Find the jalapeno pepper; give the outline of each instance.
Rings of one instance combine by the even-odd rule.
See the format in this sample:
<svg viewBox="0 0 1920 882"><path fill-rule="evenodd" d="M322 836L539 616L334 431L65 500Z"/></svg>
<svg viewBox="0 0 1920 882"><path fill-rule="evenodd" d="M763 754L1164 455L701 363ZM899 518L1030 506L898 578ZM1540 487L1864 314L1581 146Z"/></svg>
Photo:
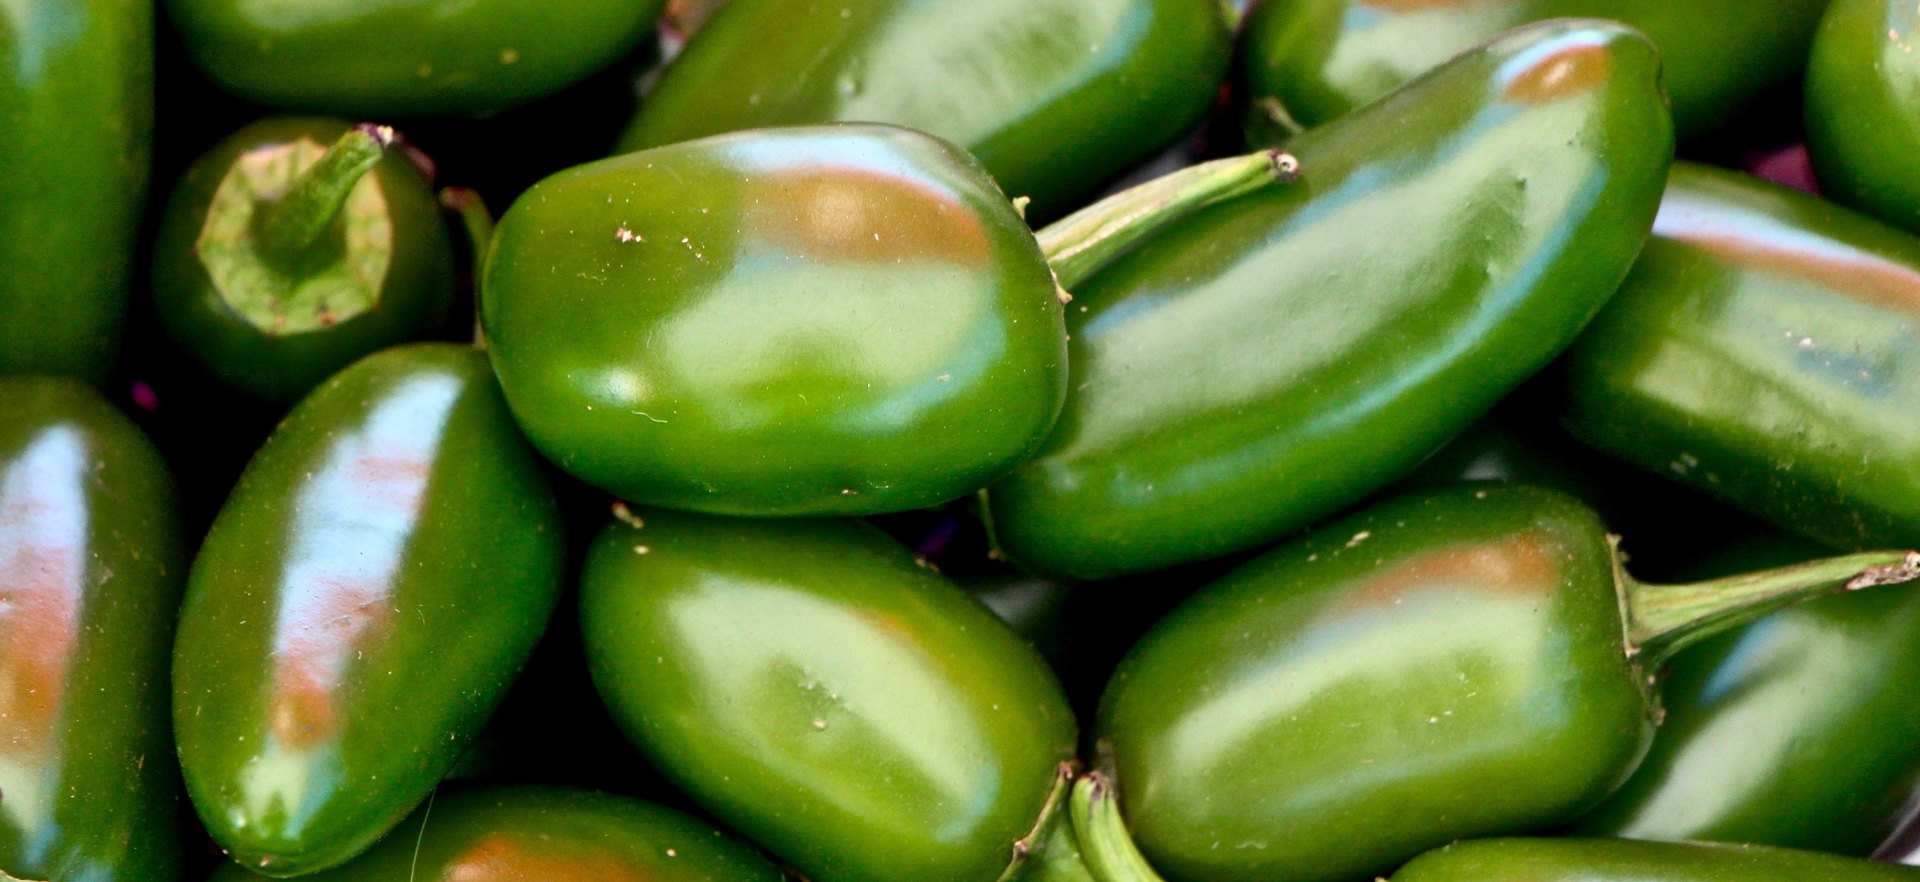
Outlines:
<svg viewBox="0 0 1920 882"><path fill-rule="evenodd" d="M1900 0L1834 0L1827 8L1807 71L1805 109L1807 148L1822 190L1827 195L1910 231L1920 232L1920 103L1910 86L1920 74L1920 58L1915 57L1915 40L1920 38L1920 8Z"/></svg>
<svg viewBox="0 0 1920 882"><path fill-rule="evenodd" d="M1795 850L1735 845L1650 843L1613 840L1561 840L1511 839L1460 843L1423 856L1392 876L1393 882L1803 882L1814 878L1826 882L1913 882L1920 879L1920 869Z"/></svg>

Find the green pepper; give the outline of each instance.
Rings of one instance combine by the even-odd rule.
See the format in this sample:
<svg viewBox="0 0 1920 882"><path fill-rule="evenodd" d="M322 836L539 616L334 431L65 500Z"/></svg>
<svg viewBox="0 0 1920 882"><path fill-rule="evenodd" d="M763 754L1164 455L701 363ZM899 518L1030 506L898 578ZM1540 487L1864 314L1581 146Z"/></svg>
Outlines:
<svg viewBox="0 0 1920 882"><path fill-rule="evenodd" d="M1847 548L1920 543L1920 240L1817 198L1727 171L1677 164L1651 240L1623 289L1566 357L1557 410L1572 434L1623 460L1675 479L1826 545Z"/></svg>
<svg viewBox="0 0 1920 882"><path fill-rule="evenodd" d="M153 7L142 0L22 0L9 4L0 21L0 187L0 373L55 372L102 382L114 365L128 304L135 244L148 183L153 105Z"/></svg>
<svg viewBox="0 0 1920 882"><path fill-rule="evenodd" d="M1461 485L1381 503L1256 559L1210 586L1157 625L1121 663L1103 700L1097 726L1132 837L1157 870L1181 882L1283 879L1293 882L1341 882L1382 873L1421 852L1460 838L1525 832L1572 821L1619 786L1641 761L1653 733L1657 691L1653 675L1676 649L1811 594L1920 578L1920 552L1869 553L1695 585L1657 586L1636 582L1622 573L1599 518L1571 498L1529 486Z"/></svg>
<svg viewBox="0 0 1920 882"><path fill-rule="evenodd" d="M1622 26L1600 22L1553 22L1514 32L1465 55L1389 98L1289 143L1302 171L1297 182L1217 203L1156 236L1076 288L1068 313L1072 395L1041 453L988 491L989 515L1002 550L1024 567L1089 580L1212 557L1260 544L1348 506L1406 474L1559 352L1610 296L1638 253L1656 208L1672 145L1652 44Z"/></svg>
<svg viewBox="0 0 1920 882"><path fill-rule="evenodd" d="M392 3L381 0L309 0L291 5L233 0L167 0L166 9L193 61L215 82L244 98L270 107L368 117L423 116L484 116L551 94L616 62L650 35L665 0L562 0L471 0L467 2Z"/></svg>
<svg viewBox="0 0 1920 882"><path fill-rule="evenodd" d="M1037 215L1056 217L1087 192L1187 132L1213 105L1229 65L1230 39L1218 0L970 0L946 3L911 0L843 0L801 3L790 0L732 0L698 32L649 94L620 145L627 152L738 130L826 122L886 123L930 132L976 154L1009 195L1032 197Z"/></svg>
<svg viewBox="0 0 1920 882"><path fill-rule="evenodd" d="M153 280L158 315L181 349L223 382L269 402L290 402L360 357L388 346L430 334L445 323L454 292L453 250L430 185L401 151L389 151L393 130L322 119L270 118L239 131L193 165L174 192L160 226L154 255Z"/></svg>
<svg viewBox="0 0 1920 882"><path fill-rule="evenodd" d="M178 878L181 858L180 787L168 721L167 667L186 554L167 465L139 430L90 388L73 379L14 375L0 382L0 562L0 807L0 871L25 878L111 882L158 882Z"/></svg>
<svg viewBox="0 0 1920 882"><path fill-rule="evenodd" d="M174 727L190 796L215 841L240 863L277 878L315 872L346 862L387 832L430 793L499 700L539 637L559 595L564 545L556 505L534 454L518 436L482 353L454 344L419 344L377 352L340 373L299 404L253 458L210 530L191 570L174 659Z"/></svg>
<svg viewBox="0 0 1920 882"><path fill-rule="evenodd" d="M750 848L703 823L672 810L627 798L589 791L531 787L482 789L439 795L362 857L334 870L304 877L312 882L644 882L782 882L780 870ZM229 862L209 882L238 882L263 878Z"/></svg>
<svg viewBox="0 0 1920 882"><path fill-rule="evenodd" d="M1651 843L1614 840L1507 839L1459 843L1424 855L1395 874L1391 882L1807 882L1915 882L1920 879L1920 869L1803 851L1739 845Z"/></svg>
<svg viewBox="0 0 1920 882"><path fill-rule="evenodd" d="M1825 0L1770 0L1761 8L1718 0L1390 0L1277 0L1260 4L1248 19L1239 49L1237 76L1245 83L1254 114L1287 127L1321 125L1385 95L1481 41L1522 24L1569 16L1616 19L1642 31L1661 48L1665 88L1671 99L1675 128L1688 140L1725 127L1761 101L1792 85L1804 69Z"/></svg>
<svg viewBox="0 0 1920 882"><path fill-rule="evenodd" d="M1824 598L1774 614L1739 631L1712 638L1676 656L1662 688L1664 720L1647 759L1625 786L1577 826L1582 835L1753 843L1863 856L1871 854L1907 815L1907 799L1920 783L1920 684L1910 673L1920 666L1920 592L1889 591ZM1816 546L1766 530L1707 558L1703 567L1713 575L1809 559L1821 553Z"/></svg>
<svg viewBox="0 0 1920 882"><path fill-rule="evenodd" d="M1920 76L1915 40L1920 38L1920 9L1905 0L1833 0L1820 27L1806 76L1805 120L1807 148L1823 193L1907 230L1920 232L1920 100L1912 85Z"/></svg>
<svg viewBox="0 0 1920 882"><path fill-rule="evenodd" d="M666 775L722 820L768 848L812 878L842 882L994 882L1016 860L1016 842L1037 843L1058 802L1059 766L1074 755L1076 725L1059 685L1035 652L986 610L879 531L863 524L834 521L743 521L651 511L610 524L590 550L582 577L581 615L589 665L617 722Z"/></svg>

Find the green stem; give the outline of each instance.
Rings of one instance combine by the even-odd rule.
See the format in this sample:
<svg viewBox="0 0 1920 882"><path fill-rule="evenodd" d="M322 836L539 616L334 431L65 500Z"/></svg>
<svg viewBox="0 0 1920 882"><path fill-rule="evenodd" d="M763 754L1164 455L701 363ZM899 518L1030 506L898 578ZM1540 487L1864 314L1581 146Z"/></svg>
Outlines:
<svg viewBox="0 0 1920 882"><path fill-rule="evenodd" d="M1111 779L1097 771L1086 774L1075 784L1072 797L1071 813L1082 859L1098 882L1162 882L1161 878L1135 846L1122 818Z"/></svg>
<svg viewBox="0 0 1920 882"><path fill-rule="evenodd" d="M1656 670L1679 650L1710 636L1753 621L1786 606L1827 594L1920 580L1920 553L1909 551L1876 551L1823 559L1795 565L1690 584L1654 585L1638 582L1624 572L1615 553L1615 573L1626 629L1627 650L1648 670Z"/></svg>
<svg viewBox="0 0 1920 882"><path fill-rule="evenodd" d="M1028 834L1015 843L1010 864L1000 877L1000 882L1095 882L1082 863L1077 850L1067 804L1077 772L1074 763L1066 762L1058 766L1056 779L1033 827Z"/></svg>
<svg viewBox="0 0 1920 882"><path fill-rule="evenodd" d="M1290 182L1300 174L1297 160L1290 154L1269 150L1196 165L1120 192L1042 229L1036 235L1061 287L1068 291L1085 281L1142 240L1208 206L1278 182Z"/></svg>
<svg viewBox="0 0 1920 882"><path fill-rule="evenodd" d="M284 265L294 264L335 222L353 189L365 175L379 163L397 137L391 127L363 124L342 135L317 161L302 173L284 195L263 208L259 215L257 239L262 253Z"/></svg>
<svg viewBox="0 0 1920 882"><path fill-rule="evenodd" d="M471 281L474 303L474 346L483 350L487 347L480 315L480 304L482 281L493 235L495 221L479 193L471 189L462 187L449 187L441 190L439 198L443 208L458 214L468 238L471 261Z"/></svg>

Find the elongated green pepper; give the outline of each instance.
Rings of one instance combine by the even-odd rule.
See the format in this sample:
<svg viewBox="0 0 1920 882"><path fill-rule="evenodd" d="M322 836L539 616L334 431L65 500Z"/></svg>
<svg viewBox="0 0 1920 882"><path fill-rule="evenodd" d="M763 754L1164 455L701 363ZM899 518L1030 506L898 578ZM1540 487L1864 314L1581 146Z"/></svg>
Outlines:
<svg viewBox="0 0 1920 882"><path fill-rule="evenodd" d="M345 862L368 847L425 799L490 713L534 646L559 596L563 548L557 509L534 454L517 435L483 354L454 344L417 344L376 353L339 374L298 405L249 464L194 560L174 660L174 721L189 794L213 838L237 861L267 875L282 877L316 872Z"/></svg>
<svg viewBox="0 0 1920 882"><path fill-rule="evenodd" d="M1076 288L1068 313L1071 394L1059 422L1040 454L988 491L988 508L1000 546L1015 562L1047 573L1090 579L1213 557L1259 544L1331 514L1402 477L1560 351L1610 296L1637 254L1654 213L1673 147L1652 44L1615 23L1565 20L1516 31L1458 59L1393 96L1288 144L1302 168L1298 181L1217 204L1162 232Z"/></svg>
<svg viewBox="0 0 1920 882"><path fill-rule="evenodd" d="M9 4L0 21L0 169L0 317L0 373L55 372L102 382L113 367L128 304L136 236L148 184L153 95L153 5L145 0L24 0Z"/></svg>
<svg viewBox="0 0 1920 882"><path fill-rule="evenodd" d="M1805 110L1807 148L1823 194L1913 232L1920 232L1920 98L1912 86L1920 76L1920 54L1916 54L1916 40L1920 40L1920 7L1902 0L1834 0L1827 8L1807 71Z"/></svg>
<svg viewBox="0 0 1920 882"><path fill-rule="evenodd" d="M1677 165L1648 247L1620 293L1568 354L1557 410L1575 436L1631 463L1680 481L1828 546L1850 548L1920 543L1920 240L1825 201L1737 174L1694 165Z"/></svg>
<svg viewBox="0 0 1920 882"><path fill-rule="evenodd" d="M1653 843L1611 840L1545 840L1513 839L1462 843L1437 850L1413 862L1392 876L1392 882L1806 882L1913 882L1920 879L1920 869L1802 851L1753 846Z"/></svg>
<svg viewBox="0 0 1920 882"><path fill-rule="evenodd" d="M337 869L303 877L314 882L620 882L782 882L780 870L749 848L703 823L674 811L628 798L587 791L527 787L472 790L438 795L365 855ZM230 863L214 874L210 882L236 882L264 878Z"/></svg>
<svg viewBox="0 0 1920 882"><path fill-rule="evenodd" d="M140 431L95 392L76 380L29 376L0 378L0 610L0 872L27 879L97 882L165 882L179 878L182 838L180 785L169 726L167 673L174 614L180 597L186 554L168 468Z"/></svg>
<svg viewBox="0 0 1920 882"><path fill-rule="evenodd" d="M1096 732L1113 770L1127 827L1154 868L1179 882L1285 879L1294 882L1342 882L1383 873L1423 851L1460 838L1529 832L1572 821L1619 786L1641 761L1655 728L1656 671L1678 649L1809 595L1920 578L1920 552L1868 553L1694 585L1653 586L1624 575L1599 518L1570 498L1536 488L1484 484L1459 486L1384 502L1257 559L1204 590L1160 623L1122 662L1103 701Z"/></svg>
<svg viewBox="0 0 1920 882"><path fill-rule="evenodd" d="M871 526L829 521L740 521L645 511L608 526L590 551L582 579L582 620L589 664L614 717L648 756L707 809L815 879L839 882L992 882L1026 859L1058 820L1059 766L1075 754L1075 723L1057 682L1035 652L979 605Z"/></svg>
<svg viewBox="0 0 1920 882"><path fill-rule="evenodd" d="M885 123L923 130L976 154L1009 195L1031 197L1038 214L1053 218L1072 207L1071 201L1188 131L1214 102L1229 63L1230 41L1217 0L971 0L959 4L914 0L842 0L830 3L796 3L789 0L730 0L671 64L621 141L621 150L632 151L743 129L835 122Z"/></svg>
<svg viewBox="0 0 1920 882"><path fill-rule="evenodd" d="M1774 93L1792 87L1804 68L1826 0L1770 0L1761 6L1709 0L1395 0L1272 0L1260 4L1248 19L1239 49L1238 75L1248 90L1253 112L1289 126L1315 127L1379 98L1470 47L1505 30L1533 22L1569 16L1618 20L1642 31L1660 47L1667 94L1671 95L1675 127L1685 139L1707 134L1738 120L1742 113Z"/></svg>

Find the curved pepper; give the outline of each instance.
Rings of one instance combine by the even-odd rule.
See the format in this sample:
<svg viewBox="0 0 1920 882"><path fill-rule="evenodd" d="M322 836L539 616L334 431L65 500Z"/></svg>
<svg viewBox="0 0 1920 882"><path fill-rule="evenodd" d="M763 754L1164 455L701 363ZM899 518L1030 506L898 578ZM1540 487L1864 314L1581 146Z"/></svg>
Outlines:
<svg viewBox="0 0 1920 882"><path fill-rule="evenodd" d="M994 882L1015 861L1017 840L1036 844L1057 801L1058 768L1075 753L1075 724L1059 685L1035 652L990 613L877 530L859 523L829 521L740 521L647 511L610 525L591 548L583 574L581 610L589 667L615 718L648 756L702 805L813 878L850 882Z"/></svg>
<svg viewBox="0 0 1920 882"><path fill-rule="evenodd" d="M1392 876L1392 882L1807 882L1915 882L1920 879L1920 869L1803 851L1739 845L1653 843L1613 840L1510 839L1459 843L1424 855Z"/></svg>
<svg viewBox="0 0 1920 882"><path fill-rule="evenodd" d="M1059 216L1075 199L1187 132L1213 104L1229 64L1230 40L1218 0L968 0L961 2L882 0L801 3L784 0L732 0L699 31L649 94L620 144L625 152L739 130L827 122L882 122L922 130L953 142L979 157L1009 195L1032 197L1036 215Z"/></svg>
<svg viewBox="0 0 1920 882"><path fill-rule="evenodd" d="M281 878L324 870L358 855L425 799L493 709L533 648L559 596L563 543L557 509L535 455L519 438L482 353L454 344L420 344L378 352L342 372L300 403L255 456L214 523L193 565L173 663L175 728L189 792L211 835L236 861Z"/></svg>
<svg viewBox="0 0 1920 882"><path fill-rule="evenodd" d="M1297 182L1217 204L1167 230L1075 288L1068 314L1071 395L1041 454L988 491L989 512L999 545L1016 563L1048 573L1091 579L1213 557L1257 545L1331 514L1401 477L1559 352L1611 295L1639 250L1654 212L1672 148L1653 46L1621 25L1557 21L1506 35L1377 104L1289 143L1302 171Z"/></svg>
<svg viewBox="0 0 1920 882"><path fill-rule="evenodd" d="M180 786L168 720L168 658L187 556L167 466L139 430L91 389L74 380L27 376L0 378L0 616L0 871L27 879L150 882L178 879L181 859Z"/></svg>
<svg viewBox="0 0 1920 882"><path fill-rule="evenodd" d="M339 868L302 878L317 882L599 882L782 882L780 870L747 846L684 814L637 800L590 791L532 787L482 789L438 795L365 855ZM230 862L214 874L210 882L238 882L264 878Z"/></svg>
<svg viewBox="0 0 1920 882"><path fill-rule="evenodd" d="M159 318L180 347L223 382L277 404L292 401L358 358L391 345L426 336L444 324L455 291L452 246L430 185L400 151L389 151L393 130L321 119L273 118L243 128L196 162L175 189L157 235L152 276Z"/></svg>
<svg viewBox="0 0 1920 882"><path fill-rule="evenodd" d="M1589 510L1556 492L1479 483L1384 502L1246 564L1177 609L1136 646L1113 676L1097 724L1133 838L1158 871L1183 882L1285 879L1291 882L1338 882L1380 874L1425 850L1462 838L1525 832L1571 821L1619 786L1640 762L1654 729L1654 673L1673 651L1812 594L1920 578L1920 552L1879 552L1694 585L1658 586L1635 582L1620 571L1603 526Z"/></svg>
<svg viewBox="0 0 1920 882"><path fill-rule="evenodd" d="M1920 683L1909 673L1920 666L1920 592L1888 591L1824 598L1774 614L1739 631L1712 638L1676 656L1662 686L1664 718L1647 759L1625 786L1577 826L1582 835L1751 843L1863 856L1873 852L1908 814L1907 799L1920 783ZM1822 551L1804 542L1768 531L1712 556L1701 569L1711 576L1814 558Z"/></svg>
<svg viewBox="0 0 1920 882"><path fill-rule="evenodd" d="M1903 0L1835 0L1828 7L1814 46L1806 77L1805 118L1807 149L1823 194L1910 231L1920 232L1920 99L1912 86L1920 77L1916 41L1920 41L1920 8Z"/></svg>
<svg viewBox="0 0 1920 882"><path fill-rule="evenodd" d="M1826 545L1849 548L1920 542L1920 241L1825 201L1731 172L1677 164L1651 241L1622 290L1567 355L1559 414L1576 437L1646 469L1673 478Z"/></svg>
<svg viewBox="0 0 1920 882"><path fill-rule="evenodd" d="M167 11L194 62L215 82L247 99L270 107L365 117L486 115L553 93L609 66L652 34L665 0L472 0L468 2L393 3L382 0L304 0L290 5L239 0L166 0Z"/></svg>
<svg viewBox="0 0 1920 882"><path fill-rule="evenodd" d="M22 0L10 4L0 22L0 169L0 318L0 373L48 372L75 375L99 384L113 368L128 305L137 233L148 187L153 105L153 6L144 0Z"/></svg>
<svg viewBox="0 0 1920 882"><path fill-rule="evenodd" d="M1257 121L1266 116L1283 126L1316 127L1385 95L1476 44L1510 28L1564 16L1618 20L1643 32L1661 48L1665 90L1671 98L1675 128L1688 139L1725 127L1763 99L1791 86L1804 69L1825 0L1770 0L1763 8L1715 0L1392 0L1268 0L1249 16L1239 50L1238 75L1247 87Z"/></svg>

